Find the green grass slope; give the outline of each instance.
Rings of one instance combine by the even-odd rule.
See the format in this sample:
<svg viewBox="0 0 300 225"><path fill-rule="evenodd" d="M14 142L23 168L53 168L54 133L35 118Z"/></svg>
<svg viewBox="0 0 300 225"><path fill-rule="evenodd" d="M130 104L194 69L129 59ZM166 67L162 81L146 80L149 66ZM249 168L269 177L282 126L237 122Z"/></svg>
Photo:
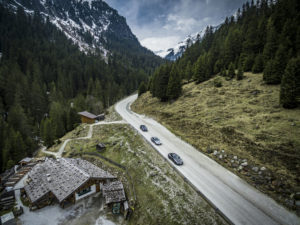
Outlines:
<svg viewBox="0 0 300 225"><path fill-rule="evenodd" d="M163 124L174 133L179 136L202 152L213 158L221 164L239 175L262 191L289 207L295 209L293 195L299 191L300 151L300 109L287 110L279 106L279 85L270 86L263 83L261 74L244 73L245 77L242 81L233 80L227 81L221 77L216 77L206 82L200 84L190 83L183 86L183 94L179 99L171 103L162 103L156 98L152 98L150 93L143 94L131 107L135 112L151 116ZM221 81L223 87L214 87L217 80Z"/></svg>

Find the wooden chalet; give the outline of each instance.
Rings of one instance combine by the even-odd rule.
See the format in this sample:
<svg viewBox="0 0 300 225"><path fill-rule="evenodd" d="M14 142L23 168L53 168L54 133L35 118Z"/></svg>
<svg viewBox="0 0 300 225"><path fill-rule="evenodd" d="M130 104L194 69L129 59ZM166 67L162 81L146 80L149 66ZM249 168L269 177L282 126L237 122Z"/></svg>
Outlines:
<svg viewBox="0 0 300 225"><path fill-rule="evenodd" d="M77 113L81 116L81 121L82 123L86 123L91 124L96 122L97 121L103 120L105 119L105 115L104 114L96 115L93 114L89 112L85 111Z"/></svg>
<svg viewBox="0 0 300 225"><path fill-rule="evenodd" d="M100 188L107 183L116 180L116 177L87 161L82 159L61 158L56 160L52 159L46 159L45 162L37 164L28 174L28 183L24 188L27 196L30 202L30 208L33 209L41 208L54 202L58 202L63 209L65 205L72 204L81 199L100 191Z"/></svg>

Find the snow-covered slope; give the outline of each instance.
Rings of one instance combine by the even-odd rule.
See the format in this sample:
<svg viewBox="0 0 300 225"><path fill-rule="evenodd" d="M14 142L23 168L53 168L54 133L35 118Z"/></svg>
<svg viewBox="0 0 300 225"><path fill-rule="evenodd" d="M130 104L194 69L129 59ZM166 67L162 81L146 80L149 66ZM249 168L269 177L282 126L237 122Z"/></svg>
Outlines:
<svg viewBox="0 0 300 225"><path fill-rule="evenodd" d="M214 32L218 29L220 25L216 26L210 26L209 29L207 28L193 35L191 35L187 36L184 40L180 42L175 46L166 50L161 50L154 53L165 59L172 61L174 61L181 57L185 50L193 44L197 42L197 41L201 41L201 40L206 34L206 32Z"/></svg>
<svg viewBox="0 0 300 225"><path fill-rule="evenodd" d="M95 49L99 49L104 56L111 50L116 48L120 48L120 42L121 45L127 41L134 44L139 48L140 44L137 39L132 33L124 17L120 16L117 11L109 6L108 4L101 0L1 0L6 6L15 10L19 7L22 7L26 13L34 14L35 11L40 13L45 19L49 18L49 21L58 27L69 38L78 45L80 49L86 52L90 50L94 51Z"/></svg>
<svg viewBox="0 0 300 225"><path fill-rule="evenodd" d="M172 48L166 49L168 50L163 50L155 52L155 54L159 55L161 57L171 61L174 61L181 57L183 53L184 53L186 49L197 41L201 39L202 35L202 32L199 32L194 35L190 35L186 37L183 41L179 42L177 45Z"/></svg>

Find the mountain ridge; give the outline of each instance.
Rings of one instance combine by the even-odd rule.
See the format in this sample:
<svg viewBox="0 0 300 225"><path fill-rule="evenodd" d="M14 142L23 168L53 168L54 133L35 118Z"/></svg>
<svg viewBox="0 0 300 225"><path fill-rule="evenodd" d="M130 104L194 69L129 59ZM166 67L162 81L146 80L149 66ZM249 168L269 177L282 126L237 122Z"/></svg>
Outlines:
<svg viewBox="0 0 300 225"><path fill-rule="evenodd" d="M44 19L50 19L48 20L66 34L66 36L79 46L80 50L86 52L95 52L99 51L106 58L108 53L115 51L119 51L119 45L123 42L129 42L129 44L148 54L152 54L146 48L142 47L134 34L133 34L124 17L118 14L118 11L112 8L105 2L101 0L27 0L1 0L6 6L16 11L18 7L22 7L26 13L32 14L39 12Z"/></svg>

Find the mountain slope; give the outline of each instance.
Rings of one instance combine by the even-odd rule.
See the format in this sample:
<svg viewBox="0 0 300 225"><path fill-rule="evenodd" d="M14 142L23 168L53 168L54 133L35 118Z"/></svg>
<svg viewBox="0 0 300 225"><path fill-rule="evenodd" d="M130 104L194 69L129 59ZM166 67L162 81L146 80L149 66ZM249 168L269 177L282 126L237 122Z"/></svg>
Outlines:
<svg viewBox="0 0 300 225"><path fill-rule="evenodd" d="M232 80L228 81L222 77L217 77L197 85L193 82L183 86L183 95L172 103L160 102L158 98L153 98L149 92L138 98L131 108L138 113L153 117L173 132L205 154L217 161L261 190L287 206L296 209L294 204L289 197L296 193L299 187L300 143L299 137L300 129L300 109L288 110L278 106L280 85L267 86L261 82L262 74L246 73L243 81ZM221 83L221 87L216 87L216 83Z"/></svg>
<svg viewBox="0 0 300 225"><path fill-rule="evenodd" d="M126 54L127 51L144 55L154 57L153 53L141 46L137 39L128 26L125 18L119 15L117 11L101 0L18 0L3 0L4 5L15 10L19 7L22 7L27 13L32 14L36 12L40 13L43 18L47 19L62 31L64 32L66 36L79 46L81 50L86 52L90 51L94 52L99 50L103 56L107 56L107 54L118 53Z"/></svg>
<svg viewBox="0 0 300 225"><path fill-rule="evenodd" d="M33 15L24 12L22 7L13 12L0 4L0 126L0 146L1 152L0 171L10 168L23 157L32 155L36 150L41 139L44 141L44 145L50 146L54 140L62 136L65 132L73 129L80 122L76 112L87 110L97 114L101 113L109 106L124 96L134 92L140 83L147 80L147 73L155 67L156 63L162 60L150 55L144 58L142 54L132 53L132 64L128 63L130 59L125 55L121 56L116 53L112 55L106 63L100 54L85 54L70 40L48 20L44 20L37 12Z"/></svg>

